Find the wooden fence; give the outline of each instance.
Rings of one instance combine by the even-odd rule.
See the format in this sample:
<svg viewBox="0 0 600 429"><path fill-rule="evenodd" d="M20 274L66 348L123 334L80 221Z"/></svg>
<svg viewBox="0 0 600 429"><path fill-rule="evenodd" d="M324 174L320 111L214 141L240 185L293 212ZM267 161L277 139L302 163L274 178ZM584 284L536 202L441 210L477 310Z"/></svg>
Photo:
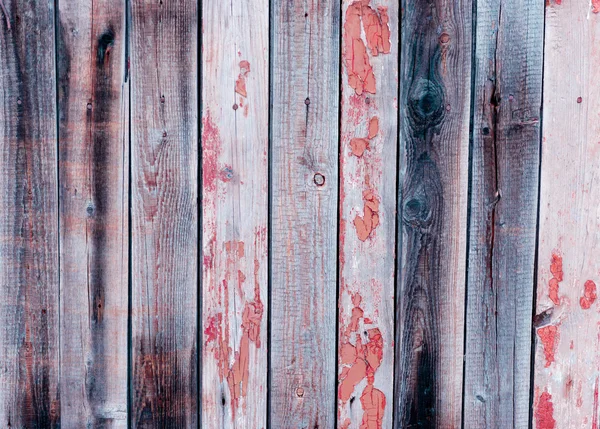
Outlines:
<svg viewBox="0 0 600 429"><path fill-rule="evenodd" d="M599 428L600 304L596 300L600 271L600 44L600 0L478 0L0 0L0 428L358 428Z"/></svg>

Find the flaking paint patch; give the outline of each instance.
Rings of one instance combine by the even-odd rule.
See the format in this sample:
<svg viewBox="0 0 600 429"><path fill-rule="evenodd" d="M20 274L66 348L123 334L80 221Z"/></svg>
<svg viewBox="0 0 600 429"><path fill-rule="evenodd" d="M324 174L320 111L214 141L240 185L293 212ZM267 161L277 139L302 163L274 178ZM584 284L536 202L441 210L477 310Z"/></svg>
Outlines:
<svg viewBox="0 0 600 429"><path fill-rule="evenodd" d="M218 160L221 150L221 139L219 129L212 119L210 111L207 109L204 118L203 116L202 141L203 160L202 171L203 188L205 192L214 192L216 189L216 182L219 175L218 170Z"/></svg>
<svg viewBox="0 0 600 429"><path fill-rule="evenodd" d="M365 151L366 150L370 149L370 147L368 139L360 138L353 138L350 143L351 150L351 154L357 157L362 157Z"/></svg>
<svg viewBox="0 0 600 429"><path fill-rule="evenodd" d="M368 139L372 139L377 136L377 135L379 131L379 121L378 117L374 116L369 122L368 133Z"/></svg>
<svg viewBox="0 0 600 429"><path fill-rule="evenodd" d="M559 330L558 326L554 325L548 325L537 330L538 335L541 341L543 346L543 350L546 362L545 363L545 367L549 367L555 360L555 354L556 348L558 344L559 334Z"/></svg>
<svg viewBox="0 0 600 429"><path fill-rule="evenodd" d="M592 0L592 12L598 14L596 13L600 13L600 0Z"/></svg>
<svg viewBox="0 0 600 429"><path fill-rule="evenodd" d="M246 98L247 96L246 84L246 80L247 76L250 71L250 64L247 60L243 60L239 62L240 72L236 81L235 86L235 92L242 96Z"/></svg>
<svg viewBox="0 0 600 429"><path fill-rule="evenodd" d="M349 86L355 90L356 94L360 95L364 92L376 94L376 83L367 48L368 47L371 55L376 56L389 53L391 49L389 22L389 18L387 14L387 8L381 7L376 11L369 6L370 0L358 0L349 5L346 11L344 26L344 43L343 56L348 76ZM364 30L367 41L367 46L363 40L361 28Z"/></svg>
<svg viewBox="0 0 600 429"><path fill-rule="evenodd" d="M596 284L591 280L587 280L584 285L584 295L580 299L580 305L582 309L586 310L590 308L595 301L597 297L596 289Z"/></svg>
<svg viewBox="0 0 600 429"><path fill-rule="evenodd" d="M363 200L364 204L363 211L363 216L356 216L353 223L355 227L359 240L366 241L367 239L379 224L379 207L380 201L373 190L367 190L363 192Z"/></svg>
<svg viewBox="0 0 600 429"><path fill-rule="evenodd" d="M555 429L556 422L553 416L554 408L553 409L552 397L549 393L545 391L539 395L535 412L536 422L536 429Z"/></svg>
<svg viewBox="0 0 600 429"><path fill-rule="evenodd" d="M562 256L556 252L552 252L550 270L553 276L549 283L549 297L555 305L560 305L559 290L559 284L563 279L563 263Z"/></svg>
<svg viewBox="0 0 600 429"><path fill-rule="evenodd" d="M374 387L375 374L383 359L383 338L379 329L375 327L365 330L367 342L363 343L363 338L358 332L361 320L366 325L371 320L364 318L364 312L360 306L362 302L361 294L355 293L352 297L353 307L349 324L343 331L340 353L340 363L342 367L338 391L338 399L343 407L348 402L361 382L366 379L367 384L362 393L360 400L363 411L363 416L360 429L381 429L386 402L385 394L380 390ZM350 427L351 419L345 419L341 427Z"/></svg>

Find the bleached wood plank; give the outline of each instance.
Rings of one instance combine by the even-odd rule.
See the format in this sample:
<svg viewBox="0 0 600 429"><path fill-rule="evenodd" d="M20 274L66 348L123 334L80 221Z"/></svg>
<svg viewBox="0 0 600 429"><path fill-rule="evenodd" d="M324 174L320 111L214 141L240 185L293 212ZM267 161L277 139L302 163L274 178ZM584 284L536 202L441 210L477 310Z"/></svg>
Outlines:
<svg viewBox="0 0 600 429"><path fill-rule="evenodd" d="M54 2L34 0L4 1L5 9L0 12L0 153L0 426L16 428L60 428L59 367L59 287L57 166L56 77L54 63Z"/></svg>
<svg viewBox="0 0 600 429"><path fill-rule="evenodd" d="M265 0L250 2L235 0L229 2L203 2L202 97L202 196L203 290L202 294L203 342L203 358L202 425L208 428L265 428L267 395L267 318L268 294L267 290L268 158L269 3Z"/></svg>
<svg viewBox="0 0 600 429"><path fill-rule="evenodd" d="M397 187L398 101L398 43L399 3L385 0L369 1L345 0L342 5L342 86L340 172L340 267L338 385L338 426L343 428L376 427L392 428L394 365L394 308Z"/></svg>
<svg viewBox="0 0 600 429"><path fill-rule="evenodd" d="M270 424L274 428L318 427L324 429L334 428L336 420L336 296L338 199L339 59L340 6L334 2L274 0L271 9L272 130L271 157L271 290L271 343Z"/></svg>
<svg viewBox="0 0 600 429"><path fill-rule="evenodd" d="M438 0L433 3L402 1L400 88L400 218L402 223L399 227L400 258L397 317L395 423L397 427L419 427L452 428L461 427L467 219L471 64L472 36L471 32L472 0Z"/></svg>
<svg viewBox="0 0 600 429"><path fill-rule="evenodd" d="M128 85L126 81L125 34L125 4L121 1L108 0L80 1L65 0L59 3L58 54L59 158L61 270L61 426L66 427L98 427L127 428L128 284L128 159L129 147L128 124Z"/></svg>
<svg viewBox="0 0 600 429"><path fill-rule="evenodd" d="M600 263L597 256L600 245L600 189L596 186L600 167L600 84L600 4L595 0L591 2L551 2L546 8L543 113L543 128L538 271L535 349L534 427L538 429L577 427L598 428L598 394L600 374L600 363L598 359L600 316L595 287L600 283Z"/></svg>
<svg viewBox="0 0 600 429"><path fill-rule="evenodd" d="M131 4L132 23L131 34L131 174L132 346L132 396L131 419L132 427L157 427L196 428L198 424L197 396L198 392L197 378L198 252L198 78L198 6L195 0L154 1L149 0L134 0Z"/></svg>

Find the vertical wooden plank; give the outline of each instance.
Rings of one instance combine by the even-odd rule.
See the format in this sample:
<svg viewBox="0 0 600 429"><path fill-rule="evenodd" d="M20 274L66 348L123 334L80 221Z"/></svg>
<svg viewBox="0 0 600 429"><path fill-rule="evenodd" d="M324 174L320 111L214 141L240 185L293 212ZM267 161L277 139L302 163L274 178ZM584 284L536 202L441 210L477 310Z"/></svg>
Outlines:
<svg viewBox="0 0 600 429"><path fill-rule="evenodd" d="M272 112L271 235L271 345L270 424L275 428L318 427L322 429L334 428L336 418L336 367L335 358L338 186L339 84L339 51L340 5L335 2L275 0L272 5L271 28Z"/></svg>
<svg viewBox="0 0 600 429"><path fill-rule="evenodd" d="M202 425L208 428L266 428L267 372L267 314L268 292L267 288L268 158L268 111L269 2L265 0L251 2L235 0L228 2L208 1L203 4L202 95L202 232L203 254L202 313L203 326Z"/></svg>
<svg viewBox="0 0 600 429"><path fill-rule="evenodd" d="M125 3L119 0L72 1L67 0L59 2L58 55L59 146L61 305L61 371L62 427L127 427L127 386L128 250L128 86L126 82L125 43Z"/></svg>
<svg viewBox="0 0 600 429"><path fill-rule="evenodd" d="M0 23L0 85L2 96L0 107L0 208L0 360L0 427L58 428L60 424L59 379L59 307L57 163L56 82L54 56L54 2L31 0L4 1L6 7Z"/></svg>
<svg viewBox="0 0 600 429"><path fill-rule="evenodd" d="M528 428L530 403L531 317L532 313L537 214L544 10L543 2L526 0L477 0L477 19L475 44L471 202L469 253L464 409L465 427Z"/></svg>
<svg viewBox="0 0 600 429"><path fill-rule="evenodd" d="M196 0L153 1L133 0L132 5L131 85L131 148L132 212L131 216L132 264L132 427L197 428L197 297L198 217L197 213L198 145L198 107L197 86L198 10Z"/></svg>
<svg viewBox="0 0 600 429"><path fill-rule="evenodd" d="M397 167L398 43L399 3L385 0L364 1L360 0L345 0L343 4L342 57L342 84L340 173L340 267L338 385L338 426L345 428L371 427L376 428L392 428L394 361L394 309L397 184Z"/></svg>
<svg viewBox="0 0 600 429"><path fill-rule="evenodd" d="M600 245L600 189L596 186L600 167L600 84L600 4L595 0L590 2L565 2L551 1L546 8L541 189L538 261L537 315L534 321L536 330L534 408L534 427L541 429L571 427L598 427L600 364L600 308L596 300L597 286L600 281L600 263L597 256Z"/></svg>
<svg viewBox="0 0 600 429"><path fill-rule="evenodd" d="M471 66L471 30L472 0L437 0L433 2L403 2L400 80L400 212L399 241L401 245L397 317L396 398L396 426L450 428L461 426L467 207Z"/></svg>

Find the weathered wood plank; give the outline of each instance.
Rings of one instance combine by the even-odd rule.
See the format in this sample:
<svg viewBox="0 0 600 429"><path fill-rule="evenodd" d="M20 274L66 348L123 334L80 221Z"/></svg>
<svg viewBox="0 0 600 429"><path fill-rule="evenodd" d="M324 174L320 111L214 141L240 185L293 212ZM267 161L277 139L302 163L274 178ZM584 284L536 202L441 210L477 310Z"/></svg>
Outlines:
<svg viewBox="0 0 600 429"><path fill-rule="evenodd" d="M19 428L60 428L59 378L59 311L58 222L56 106L56 79L54 61L54 2L31 0L5 2L5 9L0 20L0 85L2 96L0 107L0 230L0 386L0 426Z"/></svg>
<svg viewBox="0 0 600 429"><path fill-rule="evenodd" d="M342 41L342 84L340 174L340 266L338 386L338 426L345 428L371 427L376 428L392 428L392 403L393 393L395 253L396 234L398 122L397 118L398 74L398 44L399 2L383 0L368 1L347 0L342 3L343 20Z"/></svg>
<svg viewBox="0 0 600 429"><path fill-rule="evenodd" d="M267 278L268 171L269 63L269 4L267 0L253 1L234 0L229 2L208 1L203 4L202 165L202 224L203 262L202 311L203 328L202 381L202 425L208 428L267 428L267 305L268 301Z"/></svg>
<svg viewBox="0 0 600 429"><path fill-rule="evenodd" d="M127 392L128 244L128 156L129 148L128 125L128 85L126 81L125 36L125 5L122 1L106 0L85 1L66 0L59 2L58 59L60 227L61 309L61 390L62 413L61 423L62 427L127 427Z"/></svg>
<svg viewBox="0 0 600 429"><path fill-rule="evenodd" d="M534 427L541 429L575 427L598 427L598 397L600 374L599 352L600 348L600 316L595 287L600 283L600 263L596 255L600 247L600 224L598 214L600 191L596 184L600 167L600 122L598 118L600 110L600 4L595 0L591 2L550 2L546 8L541 189L538 261L537 316L534 320L536 330L534 408Z"/></svg>
<svg viewBox="0 0 600 429"><path fill-rule="evenodd" d="M474 110L473 129L470 233L465 359L464 427L509 428L527 428L529 423L531 335L537 212L543 44L544 7L542 2L526 0L478 0L475 43Z"/></svg>
<svg viewBox="0 0 600 429"><path fill-rule="evenodd" d="M197 382L198 214L198 106L197 87L198 9L196 0L155 1L137 0L132 2L131 95L131 155L132 205L131 209L132 309L132 427L196 428L198 424L197 400L198 390Z"/></svg>
<svg viewBox="0 0 600 429"><path fill-rule="evenodd" d="M340 6L334 2L315 2L275 0L272 5L271 29L272 113L271 240L271 345L270 421L273 428L318 427L322 429L334 428L336 419L336 367L335 356L338 197L339 61Z"/></svg>
<svg viewBox="0 0 600 429"><path fill-rule="evenodd" d="M403 2L400 80L400 218L402 223L399 227L400 258L397 317L395 418L397 427L421 427L452 428L461 426L466 246L466 237L469 139L472 0L437 0L433 2Z"/></svg>

